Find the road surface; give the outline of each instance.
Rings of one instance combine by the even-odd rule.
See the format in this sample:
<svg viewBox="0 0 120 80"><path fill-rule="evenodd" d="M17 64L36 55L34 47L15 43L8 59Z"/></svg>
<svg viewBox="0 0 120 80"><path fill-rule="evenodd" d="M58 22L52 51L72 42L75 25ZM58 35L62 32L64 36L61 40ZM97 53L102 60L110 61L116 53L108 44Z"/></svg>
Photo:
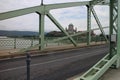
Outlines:
<svg viewBox="0 0 120 80"><path fill-rule="evenodd" d="M71 50L62 51L51 53L48 54L50 55L39 56L35 56L31 58L31 80L66 80L68 78L83 72L87 70L99 60L108 53L108 45L99 45L101 46L96 46L84 48L75 49ZM25 58L21 58L19 59L15 59L0 61L0 80L26 80L26 60Z"/></svg>

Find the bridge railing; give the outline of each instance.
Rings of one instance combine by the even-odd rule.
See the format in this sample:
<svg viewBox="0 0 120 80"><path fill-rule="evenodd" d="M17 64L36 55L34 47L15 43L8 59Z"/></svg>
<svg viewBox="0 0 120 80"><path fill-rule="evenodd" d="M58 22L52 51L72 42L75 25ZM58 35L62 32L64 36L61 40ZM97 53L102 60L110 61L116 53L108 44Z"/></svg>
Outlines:
<svg viewBox="0 0 120 80"><path fill-rule="evenodd" d="M50 10L53 10L53 9L68 8L68 7L76 7L76 6L90 6L93 1L83 1L83 2L69 2L69 3L60 3L60 4L48 4L48 5L45 5L44 4L39 6L31 7L30 8L24 8L24 9L14 10L14 11L8 11L8 12L0 13L0 20L5 20L5 19L14 18L14 17L22 16L22 15L30 14L30 13L35 13L39 15L39 44L35 45L33 48L39 46L39 48L40 50L43 50L46 43L46 42L45 42L44 37L46 37L44 36L44 24L45 24L45 20L44 20L45 19L45 14L57 26L57 28L59 28L61 30L61 32L63 32L67 36L60 39L53 40L52 42L56 42L56 41L62 40L62 39L69 39L74 46L77 46L77 44L74 39L71 37L79 35L79 33L74 35L70 35L68 34L69 33L64 30L64 28L61 26L61 24L55 19L54 16L50 13ZM101 24L100 24L100 22L96 14L95 14L95 10L93 9L93 7L87 7L91 9L91 11L89 11L89 14L90 14L90 12L92 11L94 15L96 22L98 23L99 29L101 30L102 34L106 35L104 34L104 31ZM88 38L90 39L90 28L91 28L90 22L91 23L90 17L89 17L89 20L88 20L88 26L87 27L89 27L89 30L87 32L89 32L89 37ZM31 49L32 47L30 47L26 49L27 50L27 49ZM90 15L87 15L90 16ZM104 37L106 37L104 36ZM91 41L89 40L89 41ZM81 34L81 33L80 33ZM106 38L107 39L107 38Z"/></svg>
<svg viewBox="0 0 120 80"><path fill-rule="evenodd" d="M0 38L0 50L11 49L21 49L31 47L39 43L39 40L31 37L32 38L12 38L6 37L8 38ZM45 37L45 41L48 43L45 44L45 48L46 47L52 46L50 47L55 46L59 46L71 44L71 42L67 39L62 40L54 42L51 41L59 39L62 37ZM77 36L75 37L72 38L79 44L88 42L87 41L87 38L84 36ZM91 37L91 42L96 42L94 43L105 41L105 39L104 38L99 36L100 35L96 35Z"/></svg>

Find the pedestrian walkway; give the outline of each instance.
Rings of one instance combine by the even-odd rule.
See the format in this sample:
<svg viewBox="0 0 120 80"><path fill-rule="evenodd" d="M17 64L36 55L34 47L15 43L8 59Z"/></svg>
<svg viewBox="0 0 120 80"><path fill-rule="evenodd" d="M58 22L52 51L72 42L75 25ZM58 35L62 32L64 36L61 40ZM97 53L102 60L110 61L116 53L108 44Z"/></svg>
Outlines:
<svg viewBox="0 0 120 80"><path fill-rule="evenodd" d="M120 68L116 69L110 69L102 76L100 80L120 80Z"/></svg>
<svg viewBox="0 0 120 80"><path fill-rule="evenodd" d="M120 68L116 69L110 69L105 72L107 73L103 73L105 74L98 80L120 80ZM67 79L68 80L73 80L79 76L80 76L84 73L80 73L82 74L79 74Z"/></svg>

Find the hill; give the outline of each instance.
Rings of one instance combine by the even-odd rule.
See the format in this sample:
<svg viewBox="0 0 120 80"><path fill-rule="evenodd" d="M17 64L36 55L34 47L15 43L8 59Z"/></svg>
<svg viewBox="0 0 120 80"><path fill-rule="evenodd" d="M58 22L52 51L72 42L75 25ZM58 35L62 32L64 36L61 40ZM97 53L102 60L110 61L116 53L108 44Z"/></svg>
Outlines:
<svg viewBox="0 0 120 80"><path fill-rule="evenodd" d="M38 32L26 31L12 31L0 30L0 36L5 36L12 37L17 36L18 37L31 36L38 36L40 34Z"/></svg>

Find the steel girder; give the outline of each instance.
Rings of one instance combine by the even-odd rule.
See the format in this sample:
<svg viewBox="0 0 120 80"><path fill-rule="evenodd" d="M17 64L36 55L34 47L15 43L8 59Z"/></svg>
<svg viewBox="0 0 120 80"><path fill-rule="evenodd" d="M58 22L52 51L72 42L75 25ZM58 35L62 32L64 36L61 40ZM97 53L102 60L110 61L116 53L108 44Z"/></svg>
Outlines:
<svg viewBox="0 0 120 80"><path fill-rule="evenodd" d="M116 42L113 42L112 39L112 35L113 35L117 34L118 30L118 5L116 5L116 1L114 0L110 0L110 29L109 27L110 31L109 29L110 37L110 45L109 43L110 47L110 50L109 48L110 52L110 56L109 54L110 58L117 53L115 53L116 51L115 47L116 49L116 45L117 39Z"/></svg>
<svg viewBox="0 0 120 80"><path fill-rule="evenodd" d="M65 39L69 39L67 38L72 37L84 34L90 32L88 31L84 31L82 32L70 35L68 36L70 37L66 36L61 38L55 39L49 42L52 42L50 43L60 41ZM23 53L21 52L27 52L25 51L33 49L40 46L41 46L41 44L37 44L34 46L32 46L25 49L20 50L19 52ZM94 28L96 29L92 29L89 31L95 31L100 29L98 28ZM103 27L103 29L110 28L108 27ZM49 43L47 42L49 41L45 42L43 43L45 44Z"/></svg>
<svg viewBox="0 0 120 80"><path fill-rule="evenodd" d="M92 0L91 3L91 4L95 5L99 4L97 5L109 5L110 1L108 0Z"/></svg>
<svg viewBox="0 0 120 80"><path fill-rule="evenodd" d="M115 67L119 68L120 66L120 0L118 0L118 5L117 3L118 7L118 12L117 10L118 14L117 25L117 66Z"/></svg>
<svg viewBox="0 0 120 80"><path fill-rule="evenodd" d="M40 6L36 6L34 7L33 7L22 9L12 11L0 13L0 20L3 20L16 17L28 14L33 13L39 11L43 10L42 9L42 7Z"/></svg>
<svg viewBox="0 0 120 80"><path fill-rule="evenodd" d="M91 5L94 5L90 3L92 2L91 1L85 1L83 2L72 2L68 3L54 4L44 5L42 4L41 6L37 6L23 9L11 11L2 13L0 13L0 20L3 20L16 17L19 16L21 16L27 14L34 13L38 13L41 18L40 19L40 23L39 27L40 25L39 30L40 31L39 35L40 33L39 38L39 44L41 44L42 48L41 46L41 50L44 46L44 35L43 37L44 33L44 16L47 15L55 24L60 30L66 34L74 45L75 47L76 45L76 43L62 27L55 19L49 12L49 10L62 8L73 7L78 6L89 5L90 9L88 11L88 31L90 31L91 19L90 19L92 9L91 11ZM88 32L88 45L90 42L90 32ZM96 2L97 1L97 4L99 1L99 3L102 1L98 0L100 1L94 0L93 2ZM100 26L100 30L104 33L101 27L103 26ZM98 19L97 20L98 22Z"/></svg>
<svg viewBox="0 0 120 80"><path fill-rule="evenodd" d="M49 10L62 8L71 7L77 6L88 5L89 3L89 1L84 1L86 2L76 2L68 3L54 4L44 5L42 4L41 6L37 6L23 9L11 11L2 13L0 13L0 20L3 20L16 17L19 16L21 16L27 14L34 13L38 13L38 14L40 17L39 21L40 19L39 26L39 44L41 44L41 46L39 48L41 51L44 47L44 17L47 13L47 15L59 29L66 34L74 45L75 46L77 46L76 42L74 41L72 37L69 36L69 35L62 27L55 19L49 12Z"/></svg>
<svg viewBox="0 0 120 80"><path fill-rule="evenodd" d="M92 9L91 5L87 5L87 32L88 30L87 35L87 45L90 45L91 39L91 10L92 12L91 8Z"/></svg>
<svg viewBox="0 0 120 80"><path fill-rule="evenodd" d="M32 47L30 47L23 51L26 51L35 47L41 46L40 49L43 49L46 42L44 42L44 16L47 15L59 29L67 35L67 36L56 40L52 40L55 41L69 38L74 45L76 46L76 44L74 40L73 41L72 37L75 36L82 34L82 33L75 34L73 35L69 35L58 22L49 12L50 10L55 9L71 7L87 5L90 5L103 4L105 0L94 0L92 1L77 2L65 3L57 4L53 4L37 6L29 8L28 8L17 10L1 13L0 14L0 20L3 20L16 17L19 16L25 15L26 14L35 13L39 13L40 17L40 24L41 22L39 30L40 32L41 30L40 34L39 39L40 37L40 43ZM112 65L117 59L117 64L118 68L120 65L119 66L118 64L120 64L120 51L119 47L120 49L120 0L110 0L111 1L110 3L111 8L110 8L111 10L110 11L112 12L110 16L111 16L111 19L110 19L112 23L110 25L110 33L112 36L113 32L113 28L117 33L117 51L116 49L117 55L116 54L111 56L111 58L108 58L108 55L101 60L84 75L81 77L77 79L80 80L96 80ZM94 13L94 17L96 17L96 20L100 28L100 29L104 35L104 31L101 30L103 30L101 25L99 21L99 19L97 19L97 16L93 8L92 11L93 15ZM115 1L116 4L116 1L119 1L117 2L118 4L118 6L116 6L117 4L114 5L111 3L113 1ZM114 46L110 44L110 46L113 46L110 48L112 51L113 47L115 51L115 47ZM86 32L91 31L90 28L90 23L88 23L88 24L89 28L90 29ZM116 15L117 12L119 15ZM90 18L90 16L88 16L89 18ZM88 22L91 20L89 19L89 21ZM116 10L116 14L115 12ZM114 6L111 6L112 5ZM113 8L115 9L112 9ZM114 27L115 26L117 27Z"/></svg>
<svg viewBox="0 0 120 80"><path fill-rule="evenodd" d="M39 14L39 44L41 44L41 46L39 46L39 50L43 50L44 48L44 23L45 15L43 14Z"/></svg>
<svg viewBox="0 0 120 80"><path fill-rule="evenodd" d="M69 37L70 41L75 45L73 46L77 46L76 42L73 40L73 39L64 29L54 17L49 13L47 15L52 22L62 31L65 35Z"/></svg>
<svg viewBox="0 0 120 80"><path fill-rule="evenodd" d="M37 6L28 8L16 10L2 13L0 13L0 20L3 20L16 17L28 14L37 12L41 13L46 12L46 13L50 11L49 10L63 8L71 7L80 6L89 5L90 2L89 1L86 1L82 2L74 2L66 3L56 4L52 4Z"/></svg>
<svg viewBox="0 0 120 80"><path fill-rule="evenodd" d="M81 76L74 79L75 80L99 80L99 79L106 71L107 70L108 70L111 65L117 60L117 55L114 55L111 59L107 58L109 57L109 54L108 54L104 57L97 63L91 68Z"/></svg>
<svg viewBox="0 0 120 80"><path fill-rule="evenodd" d="M81 76L77 78L73 79L76 80L99 80L99 78L103 75L105 71L109 69L109 66L110 68L113 64L117 67L115 68L119 68L120 66L120 0L114 1L116 0L110 0L110 31L109 29L110 33L110 53L108 54L96 64L85 73ZM117 38L115 42L113 41L111 36L114 34L118 35L117 36Z"/></svg>
<svg viewBox="0 0 120 80"><path fill-rule="evenodd" d="M92 4L96 4L101 3L106 1L104 0L92 0L92 2L91 0Z"/></svg>
<svg viewBox="0 0 120 80"><path fill-rule="evenodd" d="M11 11L2 13L0 13L0 20L3 20L16 17L21 16L27 14L34 13L38 13L38 14L40 17L39 21L40 19L39 28L39 41L40 47L39 48L41 51L44 47L44 16L47 15L59 29L67 35L72 43L73 43L74 46L77 46L76 42L74 41L72 37L69 36L69 35L62 27L55 19L49 12L50 10L55 9L63 8L72 7L78 6L89 5L90 2L89 1L86 1L82 2L72 2L68 3L54 4L44 5L42 4L41 6L37 6L23 9Z"/></svg>
<svg viewBox="0 0 120 80"><path fill-rule="evenodd" d="M108 42L108 40L102 27L102 24L100 22L99 18L98 18L96 13L93 7L92 8L92 12L95 19L100 29L100 30L102 33L107 42Z"/></svg>

